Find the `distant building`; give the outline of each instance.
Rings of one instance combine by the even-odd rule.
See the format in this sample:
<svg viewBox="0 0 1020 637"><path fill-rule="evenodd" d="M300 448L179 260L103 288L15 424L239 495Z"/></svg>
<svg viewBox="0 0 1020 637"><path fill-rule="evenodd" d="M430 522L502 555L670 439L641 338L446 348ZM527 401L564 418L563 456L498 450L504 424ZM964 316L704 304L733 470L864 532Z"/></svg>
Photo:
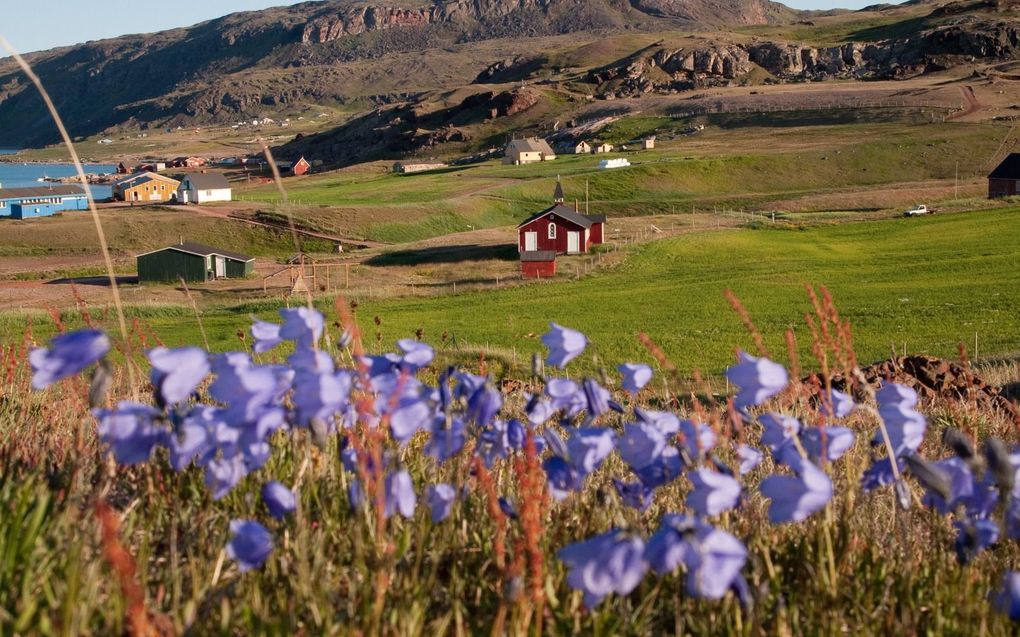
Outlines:
<svg viewBox="0 0 1020 637"><path fill-rule="evenodd" d="M177 190L177 202L184 204L199 204L232 201L232 189L225 176L220 173L192 173L185 176Z"/></svg>
<svg viewBox="0 0 1020 637"><path fill-rule="evenodd" d="M594 146L594 153L599 154L611 153L614 149L614 145L607 143L601 143Z"/></svg>
<svg viewBox="0 0 1020 637"><path fill-rule="evenodd" d="M70 185L53 185L55 186L16 188L0 188L0 216L15 219L24 219L51 216L63 211L78 210L84 210L88 208L87 196L81 187Z"/></svg>
<svg viewBox="0 0 1020 637"><path fill-rule="evenodd" d="M200 157L188 156L186 157L179 157L174 159L169 163L176 168L198 168L205 165L206 161Z"/></svg>
<svg viewBox="0 0 1020 637"><path fill-rule="evenodd" d="M587 253L593 245L604 243L604 229L605 217L585 215L565 205L561 183L557 182L553 206L528 218L518 226L518 247L520 253L540 251L552 251L558 254L572 254Z"/></svg>
<svg viewBox="0 0 1020 637"><path fill-rule="evenodd" d="M143 172L134 174L116 181L113 185L113 195L115 200L130 202L168 202L177 198L177 190L180 185L179 181L151 172Z"/></svg>
<svg viewBox="0 0 1020 637"><path fill-rule="evenodd" d="M611 169L622 168L631 166L631 163L626 158L614 158L612 159L604 159L599 162L599 168L604 170L607 169Z"/></svg>
<svg viewBox="0 0 1020 637"><path fill-rule="evenodd" d="M988 188L989 198L993 198L1020 195L1020 153L1012 153L999 164L988 177Z"/></svg>
<svg viewBox="0 0 1020 637"><path fill-rule="evenodd" d="M642 141L642 146L643 150L651 150L655 149L656 138L654 136L646 138Z"/></svg>
<svg viewBox="0 0 1020 637"><path fill-rule="evenodd" d="M393 166L393 173L408 174L445 168L449 165L445 163L434 162L436 163L412 163L396 162Z"/></svg>
<svg viewBox="0 0 1020 637"><path fill-rule="evenodd" d="M182 278L188 282L205 282L210 280L228 278L241 278L251 275L254 270L254 257L190 242L181 243L145 253L136 256L139 281L162 282L176 282Z"/></svg>
<svg viewBox="0 0 1020 637"><path fill-rule="evenodd" d="M291 168L292 175L297 176L304 175L311 171L312 166L303 156L297 161L295 162Z"/></svg>
<svg viewBox="0 0 1020 637"><path fill-rule="evenodd" d="M555 160L557 155L544 139L533 137L524 139L515 139L508 144L505 150L504 164L516 165Z"/></svg>
<svg viewBox="0 0 1020 637"><path fill-rule="evenodd" d="M522 278L550 278L555 276L556 272L556 252L551 250L546 251L540 251L522 252L520 256L521 272Z"/></svg>

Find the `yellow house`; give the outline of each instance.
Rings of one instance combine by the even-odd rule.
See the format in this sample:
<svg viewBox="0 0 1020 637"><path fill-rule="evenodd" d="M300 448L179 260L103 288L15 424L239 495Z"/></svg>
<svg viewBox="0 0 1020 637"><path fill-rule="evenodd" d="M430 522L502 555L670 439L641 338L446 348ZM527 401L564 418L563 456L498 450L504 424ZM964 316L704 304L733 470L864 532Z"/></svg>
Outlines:
<svg viewBox="0 0 1020 637"><path fill-rule="evenodd" d="M532 137L524 139L516 139L507 144L503 164L516 165L548 161L556 159L556 154L544 139Z"/></svg>
<svg viewBox="0 0 1020 637"><path fill-rule="evenodd" d="M133 202L168 202L176 197L176 191L181 182L152 172L144 172L129 176L116 182L113 187L114 198L122 201Z"/></svg>

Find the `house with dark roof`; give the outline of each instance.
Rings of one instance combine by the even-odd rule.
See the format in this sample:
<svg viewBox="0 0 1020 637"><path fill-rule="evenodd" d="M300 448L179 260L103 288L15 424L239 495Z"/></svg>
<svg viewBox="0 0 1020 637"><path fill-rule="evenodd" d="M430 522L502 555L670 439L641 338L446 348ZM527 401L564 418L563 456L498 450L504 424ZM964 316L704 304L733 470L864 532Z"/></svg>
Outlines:
<svg viewBox="0 0 1020 637"><path fill-rule="evenodd" d="M522 139L514 139L506 146L503 164L516 165L555 160L556 154L545 139L534 137Z"/></svg>
<svg viewBox="0 0 1020 637"><path fill-rule="evenodd" d="M565 206L562 185L557 182L552 206L527 218L518 226L519 240L519 252L551 251L557 254L576 254L589 252L591 246L604 243L604 231L605 217L581 214L577 209Z"/></svg>
<svg viewBox="0 0 1020 637"><path fill-rule="evenodd" d="M182 241L181 243L141 254L136 256L139 282L176 282L183 278L186 282L204 282L217 279L230 278L241 278L251 275L254 270L254 257L249 256L196 243Z"/></svg>
<svg viewBox="0 0 1020 637"><path fill-rule="evenodd" d="M522 252L520 256L521 272L522 278L551 278L555 276L556 272L556 252L551 251L540 251Z"/></svg>
<svg viewBox="0 0 1020 637"><path fill-rule="evenodd" d="M1012 153L1003 160L988 176L988 193L990 198L1020 195L1020 153Z"/></svg>
<svg viewBox="0 0 1020 637"><path fill-rule="evenodd" d="M80 186L70 185L50 185L50 186L16 188L0 188L0 218L22 219L51 216L63 211L76 210L85 210L89 207L86 193Z"/></svg>
<svg viewBox="0 0 1020 637"><path fill-rule="evenodd" d="M207 172L201 173L190 173L185 176L177 190L177 202L184 204L194 203L201 204L215 202L232 201L232 188L223 173Z"/></svg>

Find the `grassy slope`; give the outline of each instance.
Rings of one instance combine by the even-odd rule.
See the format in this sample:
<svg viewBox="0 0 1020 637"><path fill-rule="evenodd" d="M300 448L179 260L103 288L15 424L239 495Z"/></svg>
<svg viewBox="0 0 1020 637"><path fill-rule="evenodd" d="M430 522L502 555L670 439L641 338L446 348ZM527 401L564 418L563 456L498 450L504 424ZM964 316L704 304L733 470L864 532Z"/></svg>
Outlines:
<svg viewBox="0 0 1020 637"><path fill-rule="evenodd" d="M424 328L427 341L438 342L444 331L460 343L517 349L521 363L541 347L536 338L552 320L586 331L602 359L647 358L634 336L641 330L652 336L682 369L716 373L730 361L734 345L753 345L722 295L730 287L741 297L774 349L781 349L782 332L793 325L802 344L809 340L800 317L809 310L804 284L828 285L844 314L855 325L857 350L865 360L887 355L890 345L949 356L961 340L971 343L978 332L980 352L989 354L1020 350L1016 329L1020 305L1020 241L1018 209L817 227L803 230L746 229L697 235L645 245L617 271L576 281L533 285L510 290L425 299L362 302L359 312L364 330L374 335L373 316L382 317L382 343L390 343ZM204 323L215 348L236 347L236 329L245 327L244 311L207 312ZM184 315L150 318L153 329L174 344L197 341L196 326Z"/></svg>
<svg viewBox="0 0 1020 637"><path fill-rule="evenodd" d="M556 177L561 175L569 198L583 198L586 179L597 212L613 215L640 215L690 209L695 206L724 206L771 209L771 202L844 188L865 188L877 185L934 179L953 179L958 161L963 180L984 174L985 161L994 153L1007 129L998 124L905 124L901 122L842 122L839 113L829 113L812 126L797 125L805 114L772 114L772 122L749 114L708 119L709 129L705 135L664 144L658 151L627 153L633 168L606 172L597 170L598 156L562 156L554 162L525 166L503 166L495 162L427 174L387 175L381 165L289 181L290 197L296 202L295 215L320 228L386 241L408 241L473 227L508 226L547 204ZM688 123L653 117L631 117L608 129L605 138L620 142L653 133L670 134ZM240 197L275 203L279 196L271 186L239 192Z"/></svg>

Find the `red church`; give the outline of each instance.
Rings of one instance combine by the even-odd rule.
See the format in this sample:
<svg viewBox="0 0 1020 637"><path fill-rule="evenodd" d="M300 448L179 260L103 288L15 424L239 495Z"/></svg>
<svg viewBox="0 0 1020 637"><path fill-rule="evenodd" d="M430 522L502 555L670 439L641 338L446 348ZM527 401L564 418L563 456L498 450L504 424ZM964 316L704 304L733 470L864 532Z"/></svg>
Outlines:
<svg viewBox="0 0 1020 637"><path fill-rule="evenodd" d="M518 243L519 253L525 253L539 251L550 251L559 254L575 254L588 253L592 245L598 245L604 243L604 232L605 216L585 215L565 205L561 183L557 182L553 206L530 217L518 226L519 239Z"/></svg>

